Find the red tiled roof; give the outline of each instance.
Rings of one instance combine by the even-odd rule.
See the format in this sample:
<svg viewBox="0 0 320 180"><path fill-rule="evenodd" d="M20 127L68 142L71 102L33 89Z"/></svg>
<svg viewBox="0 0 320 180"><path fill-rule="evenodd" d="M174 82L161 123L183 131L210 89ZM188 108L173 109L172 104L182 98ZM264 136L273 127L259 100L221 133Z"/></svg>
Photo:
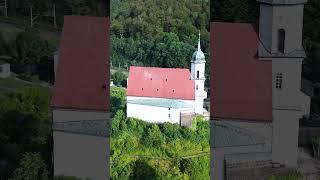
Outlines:
<svg viewBox="0 0 320 180"><path fill-rule="evenodd" d="M211 23L211 56L212 60L211 67L211 93L212 97L211 104L212 109L211 113L211 117L216 118L230 118L263 121L272 121L272 66L271 61L262 61L257 58L258 38L258 33L252 24L234 23L216 23Z"/></svg>
<svg viewBox="0 0 320 180"><path fill-rule="evenodd" d="M142 67L131 66L129 72L127 94L127 96L131 96L152 97L161 98L178 99L193 100L195 99L194 86L194 81L190 79L191 75L189 69L169 68Z"/></svg>
<svg viewBox="0 0 320 180"><path fill-rule="evenodd" d="M88 110L105 111L109 111L109 19L104 17L67 16L64 17L64 26L61 39L59 53L58 67L51 106L58 108L84 109ZM102 85L106 85L104 89Z"/></svg>

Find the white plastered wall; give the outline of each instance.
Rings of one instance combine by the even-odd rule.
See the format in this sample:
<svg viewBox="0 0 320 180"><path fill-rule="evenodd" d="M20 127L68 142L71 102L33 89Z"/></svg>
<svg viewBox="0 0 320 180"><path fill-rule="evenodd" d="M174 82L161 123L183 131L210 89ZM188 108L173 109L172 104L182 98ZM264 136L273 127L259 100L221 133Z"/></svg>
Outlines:
<svg viewBox="0 0 320 180"><path fill-rule="evenodd" d="M106 137L102 137L80 134L65 132L58 131L54 131L53 134L54 145L53 152L54 175L76 176L84 178L87 177L98 180L104 180L110 178L109 163L109 157L110 147L109 145L110 139ZM105 112L89 111L82 111L62 109L53 109L53 122L67 122L85 120L110 120L110 114Z"/></svg>

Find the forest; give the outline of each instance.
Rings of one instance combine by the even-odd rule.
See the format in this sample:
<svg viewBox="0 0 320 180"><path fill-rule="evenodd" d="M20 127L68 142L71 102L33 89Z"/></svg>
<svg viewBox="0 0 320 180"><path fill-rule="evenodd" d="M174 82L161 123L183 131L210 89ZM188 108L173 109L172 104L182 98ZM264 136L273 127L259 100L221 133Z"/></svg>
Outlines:
<svg viewBox="0 0 320 180"><path fill-rule="evenodd" d="M112 179L202 179L209 179L210 155L210 148L209 144L210 134L209 122L201 116L195 118L191 127L181 127L177 124L166 123L160 124L149 123L133 118L126 118L125 111L126 98L124 88L112 86L111 89L111 95L112 111L111 140L110 166Z"/></svg>

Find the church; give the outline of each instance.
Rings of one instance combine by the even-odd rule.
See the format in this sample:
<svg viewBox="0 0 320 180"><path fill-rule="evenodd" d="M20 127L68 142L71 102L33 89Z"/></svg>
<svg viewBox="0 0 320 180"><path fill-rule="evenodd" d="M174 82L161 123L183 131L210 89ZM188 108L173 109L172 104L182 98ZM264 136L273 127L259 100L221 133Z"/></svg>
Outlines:
<svg viewBox="0 0 320 180"><path fill-rule="evenodd" d="M310 113L310 97L301 88L301 75L302 63L306 55L302 43L303 19L303 11L306 0L257 0L260 6L260 14L258 26L246 23L236 23L214 22L210 23L211 53L211 81L212 87L211 92L212 96L211 107L211 151L212 157L211 173L214 179L248 179L248 177L240 177L240 171L250 173L250 179L258 179L274 167L284 167L296 169L298 165L298 150L299 120Z"/></svg>
<svg viewBox="0 0 320 180"><path fill-rule="evenodd" d="M205 80L205 62L206 64L205 56L201 49L200 40L200 32L199 35L198 46L191 59L191 73L189 69L177 68L168 68L148 67L130 66L127 87L127 117L131 117L154 123L165 123L163 122L177 123L184 126L190 125L194 116L198 114L202 115L207 112L204 108L204 101L207 97L207 93L204 86Z"/></svg>

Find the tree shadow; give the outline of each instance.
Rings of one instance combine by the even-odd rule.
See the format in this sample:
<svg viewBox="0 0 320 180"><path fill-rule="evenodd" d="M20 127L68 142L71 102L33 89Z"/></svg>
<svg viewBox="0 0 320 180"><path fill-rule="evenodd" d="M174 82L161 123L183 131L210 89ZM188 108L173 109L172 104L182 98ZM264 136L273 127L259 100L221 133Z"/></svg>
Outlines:
<svg viewBox="0 0 320 180"><path fill-rule="evenodd" d="M157 179L157 177L155 169L153 168L148 164L144 161L142 160L138 160L133 164L132 173L129 178L129 180L133 180L137 179L142 180L146 180Z"/></svg>

